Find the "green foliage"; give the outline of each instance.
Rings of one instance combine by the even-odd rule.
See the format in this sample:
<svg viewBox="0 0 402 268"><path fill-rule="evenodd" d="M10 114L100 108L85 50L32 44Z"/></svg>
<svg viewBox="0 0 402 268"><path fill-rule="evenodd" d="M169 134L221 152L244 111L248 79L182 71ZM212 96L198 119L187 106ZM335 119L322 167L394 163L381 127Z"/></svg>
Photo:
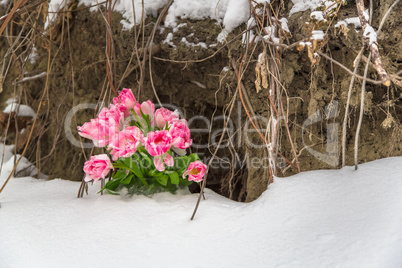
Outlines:
<svg viewBox="0 0 402 268"><path fill-rule="evenodd" d="M120 190L125 187L128 191L128 195L140 194L150 196L159 192L166 192L175 193L177 189L187 187L193 183L193 182L185 178L183 180L183 175L190 163L199 159L198 154L193 154L186 156L174 156L174 167L168 167L162 172L158 171L155 167L152 160L152 156L149 155L144 148L140 148L135 154L130 157L122 158L118 159L113 165L115 169L111 179L108 181L100 192L105 191L105 190L111 194L118 195Z"/></svg>

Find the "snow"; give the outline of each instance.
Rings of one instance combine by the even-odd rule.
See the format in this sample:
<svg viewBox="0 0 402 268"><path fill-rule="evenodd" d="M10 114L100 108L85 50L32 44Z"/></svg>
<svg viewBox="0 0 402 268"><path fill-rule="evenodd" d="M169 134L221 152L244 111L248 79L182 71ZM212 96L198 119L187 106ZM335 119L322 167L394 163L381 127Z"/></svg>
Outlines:
<svg viewBox="0 0 402 268"><path fill-rule="evenodd" d="M324 19L323 14L323 12L321 11L313 11L312 13L311 11L310 18L313 18L317 20L318 21L326 21L326 19Z"/></svg>
<svg viewBox="0 0 402 268"><path fill-rule="evenodd" d="M193 43L188 41L185 37L182 37L181 42L182 42L188 46L195 47L200 46L201 48L208 49L208 47L206 43L204 42Z"/></svg>
<svg viewBox="0 0 402 268"><path fill-rule="evenodd" d="M312 45L312 43L307 41L308 42L299 42L300 45L304 47L305 45L306 47L306 45L311 47Z"/></svg>
<svg viewBox="0 0 402 268"><path fill-rule="evenodd" d="M294 4L290 11L289 16L290 16L298 12L301 12L309 9L314 10L321 4L322 0L292 0L293 4Z"/></svg>
<svg viewBox="0 0 402 268"><path fill-rule="evenodd" d="M50 0L49 2L48 11L51 12L56 12L62 9L66 3L67 0ZM49 25L49 23L52 23L56 17L57 14L55 13L48 13L48 16L44 25L44 29L48 29L47 28Z"/></svg>
<svg viewBox="0 0 402 268"><path fill-rule="evenodd" d="M335 28L339 27L342 25L344 25L346 28L349 24L353 24L355 27L356 28L360 28L362 27L361 24L359 17L352 17L339 21L335 24ZM367 8L363 13L364 16L367 21L369 21L369 11ZM358 32L357 30L356 32Z"/></svg>
<svg viewBox="0 0 402 268"><path fill-rule="evenodd" d="M323 40L325 36L325 33L321 30L313 30L312 33L312 39L315 40Z"/></svg>
<svg viewBox="0 0 402 268"><path fill-rule="evenodd" d="M343 20L337 22L335 25L336 28L342 25L346 26L345 27L350 24L352 24L356 27L354 28L361 28L361 25L359 17L350 17L352 18L347 18Z"/></svg>
<svg viewBox="0 0 402 268"><path fill-rule="evenodd" d="M370 47L374 42L377 42L377 34L376 32L371 25L367 24L367 25L363 34L364 37L369 38L369 43Z"/></svg>
<svg viewBox="0 0 402 268"><path fill-rule="evenodd" d="M248 0L175 0L169 9L165 21L165 25L174 28L177 23L177 18L198 20L208 18L215 19L223 22L225 29L229 32L239 25L247 20L249 16L249 4Z"/></svg>
<svg viewBox="0 0 402 268"><path fill-rule="evenodd" d="M14 159L14 145L5 145L2 143L0 143L0 164L2 161L3 165L0 171L0 187L7 178L13 169L14 165L14 161L18 160L20 156L18 153ZM16 170L16 174L20 176L36 176L37 172L35 166L30 163L26 157L22 157ZM0 257L0 267L2 267L1 259ZM1 230L0 232L0 238L1 236ZM0 255L1 257L1 252Z"/></svg>
<svg viewBox="0 0 402 268"><path fill-rule="evenodd" d="M7 6L8 2L8 0L0 0L0 6L5 6L3 7Z"/></svg>
<svg viewBox="0 0 402 268"><path fill-rule="evenodd" d="M198 20L208 18L215 19L222 22L226 30L230 32L236 27L247 20L249 16L249 4L248 0L175 0L169 8L164 23L165 25L172 28L177 27L177 18ZM134 16L132 0L117 0L116 5L114 10L122 13L124 20L121 21L125 29L131 29L134 25ZM144 0L144 6L145 16L152 14L153 16L157 16L159 10L167 5L168 0ZM136 23L140 23L142 14L142 0L134 0ZM88 6L97 4L97 0L79 0L79 5L84 5ZM61 0L51 0L51 2L56 2ZM91 8L91 10L97 10L97 6L96 8Z"/></svg>
<svg viewBox="0 0 402 268"><path fill-rule="evenodd" d="M17 108L18 108L18 116L30 117L34 118L36 115L36 114L30 106L20 104L19 107L18 106L18 104L14 103L9 103L3 111L3 113L9 114L12 112L16 112Z"/></svg>
<svg viewBox="0 0 402 268"><path fill-rule="evenodd" d="M166 39L162 42L165 43L166 43L175 48L176 48L176 45L172 42L174 35L173 37L173 33L169 33L166 37Z"/></svg>
<svg viewBox="0 0 402 268"><path fill-rule="evenodd" d="M281 18L279 21L281 22L281 26L283 30L289 33L290 33L290 31L288 25L288 20L285 18Z"/></svg>
<svg viewBox="0 0 402 268"><path fill-rule="evenodd" d="M285 178L278 178L260 198L249 204L235 202L206 190L206 200L202 200L194 222L189 220L198 196L182 191L175 195L165 193L157 194L152 198L137 196L130 198L108 195L101 196L95 193L99 190L100 184L90 186L89 195L79 199L75 197L80 183L62 180L37 180L30 177L12 178L0 197L0 268L50 267L152 267L402 267L402 261L402 157L394 157L360 165L356 172L351 166L338 170L311 171ZM6 171L4 167L0 179L0 186L4 181Z"/></svg>
<svg viewBox="0 0 402 268"><path fill-rule="evenodd" d="M279 37L278 39L275 35L276 30L276 26L274 24L273 26L269 26L265 27L265 30L267 34L268 35L264 35L263 38L267 40L269 40L271 39L273 43L277 43L279 44L280 42Z"/></svg>
<svg viewBox="0 0 402 268"><path fill-rule="evenodd" d="M223 31L219 33L217 37L217 41L220 43L224 43L229 33L224 29ZM244 33L243 36L244 38ZM244 45L244 40L243 43Z"/></svg>
<svg viewBox="0 0 402 268"><path fill-rule="evenodd" d="M140 23L142 15L142 0L117 0L114 7L114 11L120 12L124 18L121 22L123 26L123 29L127 30L131 29L134 25L134 21L133 2L134 4L135 16L136 20L135 23L138 24ZM157 16L158 10L164 7L168 2L168 0L144 0L144 10L145 16L150 15ZM96 0L79 0L79 6L82 5L91 6L97 4L102 1ZM99 5L90 9L92 11L99 10ZM52 0L50 1L56 1Z"/></svg>

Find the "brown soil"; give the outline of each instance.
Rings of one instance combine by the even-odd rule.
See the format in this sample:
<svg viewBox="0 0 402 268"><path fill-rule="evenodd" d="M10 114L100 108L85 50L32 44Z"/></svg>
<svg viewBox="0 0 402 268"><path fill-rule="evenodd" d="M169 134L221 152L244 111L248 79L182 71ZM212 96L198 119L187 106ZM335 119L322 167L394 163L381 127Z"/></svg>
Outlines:
<svg viewBox="0 0 402 268"><path fill-rule="evenodd" d="M85 158L83 152L90 155L90 149L83 150L72 145L66 138L64 127L65 115L75 106L82 103L97 103L105 81L105 27L102 15L85 10L77 12L65 27L71 25L70 33L61 30L56 37L52 37L52 74L49 80L49 91L39 115L39 123L29 147L27 156L44 173L52 177L80 181L83 175L82 168ZM291 50L283 54L281 69L281 78L288 97L289 126L299 157L302 171L335 168L315 158L305 148L305 144L320 152L325 152L327 125L331 123L339 123L339 140L341 140L341 128L343 120L347 93L351 77L345 71L322 58L318 66L311 67L306 51ZM201 62L184 64L152 59L153 80L161 103L170 103L181 108L187 120L199 114L211 119L216 108L215 118L220 115L236 91L237 82L229 56L236 60L241 56L242 46L240 37L214 56ZM401 89L394 85L387 87L367 84L365 114L360 138L359 159L361 163L385 157L402 155L402 98ZM173 41L177 49L162 42L172 30L167 28L160 34L156 34L154 43L160 45L160 50L155 56L162 59L183 60L197 60L206 58L218 50L222 44L206 49L199 47L189 47L179 41L184 37L192 43L204 42L208 45L214 44L220 29L213 20L193 21L186 20L187 26L179 29ZM246 165L237 167L232 175L230 169L212 168L208 181L208 187L235 200L252 202L267 188L269 177L268 170L251 167L246 160ZM401 69L402 59L402 5L398 5L388 19L378 40L386 71L392 74ZM350 68L361 46L361 38L350 25L348 36L330 30L330 41L327 46L333 58ZM134 31L122 31L120 23L121 15L113 14L113 38L115 46L117 79L123 74L134 48ZM258 46L242 80L256 114L269 117L268 90L256 93L254 67L258 56L263 50ZM351 103L347 141L347 165L353 165L353 148L359 109L361 82L356 80ZM22 101L36 109L45 85L45 77L25 83L16 88L21 92ZM324 108L333 101L339 102L340 113L329 121L324 119L302 130L303 122L313 113ZM289 27L294 36L288 41L292 43L305 37L301 31L308 12L293 14L289 21ZM6 78L0 98L1 105L14 94L13 80L18 76L17 66L13 66ZM242 140L235 148L242 162L247 157L266 158L266 150L249 148ZM33 74L45 71L47 64L47 52L38 38L37 46L40 57L35 65L27 64L27 70ZM380 19L393 1L381 0L375 7L373 26L377 29ZM149 79L149 71L147 62L146 74L140 100L155 99ZM236 104L232 116L235 129L243 128L247 118L244 110L238 109ZM122 83L122 87L133 88L136 92L140 75L139 69L135 69ZM72 124L79 126L93 117L93 110L85 110L76 114ZM293 159L290 146L282 127L280 152L288 158ZM353 0L341 10L340 19L356 15ZM193 133L194 143L208 142L208 134ZM4 56L8 47L5 39L0 38L0 56ZM226 149L218 151L219 157L232 157L233 152ZM246 26L242 25L228 36L228 40L236 37ZM212 132L222 127L223 120L214 120ZM147 18L148 37L156 18ZM205 157L211 157L209 150L192 150ZM284 174L278 171L277 176L286 176L296 173L291 167ZM193 128L207 128L202 121L195 121ZM263 143L257 135L250 135L252 143ZM376 80L376 72L371 68L369 77ZM291 6L290 1L285 1L289 11ZM73 131L74 137L78 139L77 132ZM137 63L134 58L131 68ZM241 127L237 123L240 116ZM302 143L302 134L306 142ZM0 15L5 13L0 8ZM223 67L230 67L224 72ZM358 73L363 73L363 66ZM196 37L190 35L195 31Z"/></svg>

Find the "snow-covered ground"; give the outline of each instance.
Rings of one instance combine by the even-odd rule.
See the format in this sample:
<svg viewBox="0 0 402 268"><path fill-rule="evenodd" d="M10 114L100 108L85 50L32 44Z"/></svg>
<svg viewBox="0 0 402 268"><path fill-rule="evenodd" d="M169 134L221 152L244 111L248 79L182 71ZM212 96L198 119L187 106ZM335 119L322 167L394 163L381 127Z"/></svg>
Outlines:
<svg viewBox="0 0 402 268"><path fill-rule="evenodd" d="M90 186L90 194L80 199L75 198L80 183L61 180L37 180L29 177L12 179L0 196L0 268L53 267L254 267L402 267L402 157L384 159L361 165L357 171L350 167L339 170L307 172L286 178L278 178L258 200L248 204L231 201L208 190L194 221L189 220L198 196L183 192L173 195L166 193L156 195L152 198L137 196L130 198L95 194L100 185ZM4 182L7 172L1 173L0 185Z"/></svg>

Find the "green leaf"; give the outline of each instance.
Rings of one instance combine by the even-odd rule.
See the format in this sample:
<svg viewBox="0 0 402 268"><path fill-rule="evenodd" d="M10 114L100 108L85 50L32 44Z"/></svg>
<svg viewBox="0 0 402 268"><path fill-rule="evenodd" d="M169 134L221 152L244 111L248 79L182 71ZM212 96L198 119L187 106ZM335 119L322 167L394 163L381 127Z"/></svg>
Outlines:
<svg viewBox="0 0 402 268"><path fill-rule="evenodd" d="M136 152L133 156L139 165L138 165L141 170L142 173L145 173L145 170L142 164L143 162L139 154L137 153Z"/></svg>
<svg viewBox="0 0 402 268"><path fill-rule="evenodd" d="M118 180L122 179L126 176L128 175L126 174L125 170L120 170L122 169L118 170L115 174L114 173L113 180Z"/></svg>
<svg viewBox="0 0 402 268"><path fill-rule="evenodd" d="M187 168L190 162L190 160L188 156L182 156L178 157L175 157L174 160L175 165L174 168L179 171L179 170L181 171Z"/></svg>
<svg viewBox="0 0 402 268"><path fill-rule="evenodd" d="M139 178L140 182L145 186L148 187L148 185L147 181L143 178Z"/></svg>
<svg viewBox="0 0 402 268"><path fill-rule="evenodd" d="M105 184L105 186L97 193L99 193L105 190L105 189L108 190L112 190L112 191L116 189L120 184L121 179L113 179L109 181Z"/></svg>
<svg viewBox="0 0 402 268"><path fill-rule="evenodd" d="M168 175L161 175L163 176L159 176L155 177L156 179L161 185L166 186L168 181L169 177Z"/></svg>
<svg viewBox="0 0 402 268"><path fill-rule="evenodd" d="M143 178L144 177L142 172L141 171L139 167L139 162L138 162L132 158L131 157L127 158L129 159L129 166L133 171L136 176L140 178Z"/></svg>
<svg viewBox="0 0 402 268"><path fill-rule="evenodd" d="M164 173L159 171L155 169L154 169L150 171L149 174L150 176L154 177L158 177L164 175Z"/></svg>
<svg viewBox="0 0 402 268"><path fill-rule="evenodd" d="M115 195L120 195L118 192L110 190L111 189L106 189L110 194Z"/></svg>
<svg viewBox="0 0 402 268"><path fill-rule="evenodd" d="M180 179L180 185L187 186L191 185L193 182L194 181L189 181L186 179Z"/></svg>
<svg viewBox="0 0 402 268"><path fill-rule="evenodd" d="M137 121L137 125L142 129L144 130L144 127L142 123L141 124L141 120L135 111L134 113L133 113Z"/></svg>
<svg viewBox="0 0 402 268"><path fill-rule="evenodd" d="M150 131L151 130L151 126L150 122L149 115L144 114L141 108L140 109L141 115L142 117L145 121L147 125L148 130Z"/></svg>
<svg viewBox="0 0 402 268"><path fill-rule="evenodd" d="M198 154L194 153L189 155L190 162L193 162L201 159L199 157Z"/></svg>
<svg viewBox="0 0 402 268"><path fill-rule="evenodd" d="M142 157L142 164L144 164L144 168L148 170L154 168L153 160L147 155L148 154L144 152L140 152L140 153Z"/></svg>
<svg viewBox="0 0 402 268"><path fill-rule="evenodd" d="M125 158L121 161L118 160L113 166L116 168L125 169L130 171L136 175L137 177L141 178L144 176L139 168L138 169L137 162L130 157L127 158Z"/></svg>
<svg viewBox="0 0 402 268"><path fill-rule="evenodd" d="M170 178L171 183L175 185L178 185L180 180L179 177L178 173L176 172L169 172L168 175Z"/></svg>
<svg viewBox="0 0 402 268"><path fill-rule="evenodd" d="M130 176L129 174L126 178L122 179L120 183L126 185L128 185L131 181L134 175L132 173Z"/></svg>

